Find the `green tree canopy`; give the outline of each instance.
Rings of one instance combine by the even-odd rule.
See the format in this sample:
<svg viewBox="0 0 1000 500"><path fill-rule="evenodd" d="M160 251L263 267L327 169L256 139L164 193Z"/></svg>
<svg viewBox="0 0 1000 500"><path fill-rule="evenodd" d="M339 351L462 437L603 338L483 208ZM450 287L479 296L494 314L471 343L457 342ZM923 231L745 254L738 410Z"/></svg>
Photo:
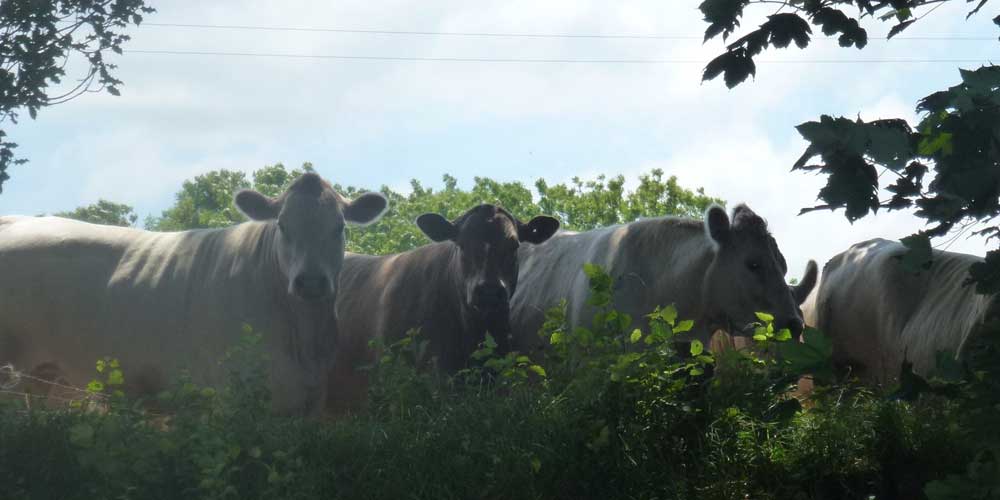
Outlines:
<svg viewBox="0 0 1000 500"><path fill-rule="evenodd" d="M0 4L0 124L8 120L16 125L21 109L26 109L33 120L40 108L68 101L88 91L104 90L118 96L121 82L111 74L116 66L105 61L107 51L122 53L121 46L130 38L122 32L128 25L141 23L142 15L155 11L142 0L3 0ZM77 84L60 95L50 95L50 85L62 83L68 58L74 56L85 60L88 68ZM13 151L17 144L6 141L6 131L0 128L0 193L7 176L6 170L12 164L23 163L24 159L15 159Z"/></svg>
<svg viewBox="0 0 1000 500"><path fill-rule="evenodd" d="M56 213L55 215L97 224L120 226L126 227L134 226L137 221L138 215L134 211L133 207L125 204L116 203L102 199L100 199L97 203L75 209L74 211Z"/></svg>
<svg viewBox="0 0 1000 500"><path fill-rule="evenodd" d="M383 186L380 190L389 200L389 210L378 223L366 227L349 227L348 250L368 254L385 254L409 250L429 242L413 222L421 213L436 212L451 220L478 203L490 203L502 206L525 221L536 215L549 214L559 217L566 229L582 230L635 220L642 217L672 215L700 217L710 203L725 203L706 195L703 189L689 190L680 186L675 177L664 178L663 170L656 169L639 176L639 183L634 191L625 190L625 177L620 175L607 180L603 175L587 182L575 177L569 184L550 184L540 179L535 183L536 193L519 182L504 182L476 176L470 189L461 189L455 176L444 175L442 189L434 190L412 179L410 193L403 194ZM146 228L156 230L177 230L228 226L246 220L232 203L233 194L238 190L250 187L270 196L280 195L295 177L314 169L308 162L299 169L290 170L278 163L253 172L251 183L245 173L223 170L213 171L185 182L173 206L164 211L160 217L147 219ZM337 189L351 199L369 189L337 185Z"/></svg>
<svg viewBox="0 0 1000 500"><path fill-rule="evenodd" d="M252 183L244 172L221 169L201 175L183 183L181 191L176 194L175 204L162 213L160 217L150 217L145 220L146 229L162 231L174 231L191 229L224 227L246 221L246 217L233 205L233 196L238 190L252 188L269 196L276 196L282 193L293 180L303 173L313 171L312 164L306 163L299 169L288 170L283 164L279 163L259 169L252 173Z"/></svg>

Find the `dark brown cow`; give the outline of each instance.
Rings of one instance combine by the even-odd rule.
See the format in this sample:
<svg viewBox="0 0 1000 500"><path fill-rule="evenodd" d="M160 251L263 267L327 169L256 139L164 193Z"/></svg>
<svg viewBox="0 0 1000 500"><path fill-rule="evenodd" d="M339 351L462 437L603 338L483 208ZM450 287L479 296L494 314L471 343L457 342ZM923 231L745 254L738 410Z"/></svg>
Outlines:
<svg viewBox="0 0 1000 500"><path fill-rule="evenodd" d="M473 208L452 222L437 214L424 214L417 219L418 226L434 243L404 253L382 256L346 254L341 275L341 287L352 292L338 297L336 307L341 327L340 347L331 376L331 409L337 411L353 405L363 398L367 385L364 375L356 369L375 360L368 346L369 340L377 338L388 343L403 338L408 331L417 327L429 342L430 353L437 358L438 367L447 372L454 372L465 366L470 355L490 332L497 341L501 351L509 349L509 299L516 291L518 275L517 252L521 242L537 244L546 241L558 228L559 222L552 217L538 216L525 225L505 210L492 205L484 204Z"/></svg>

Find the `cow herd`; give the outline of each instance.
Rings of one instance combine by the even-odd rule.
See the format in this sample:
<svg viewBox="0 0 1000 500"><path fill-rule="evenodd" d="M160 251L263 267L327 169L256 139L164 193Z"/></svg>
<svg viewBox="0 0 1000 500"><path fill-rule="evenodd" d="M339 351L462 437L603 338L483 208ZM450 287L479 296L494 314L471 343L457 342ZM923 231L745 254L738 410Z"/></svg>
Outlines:
<svg viewBox="0 0 1000 500"><path fill-rule="evenodd" d="M835 359L871 382L890 382L905 358L921 373L931 369L937 350L960 353L974 330L992 310L994 301L962 284L974 257L938 251L930 268L916 275L900 269L901 244L880 239L858 244L830 260L817 283L817 266L811 260L799 285L786 284L787 265L764 220L743 204L730 213L713 205L702 220L660 217L583 232L560 231L557 219L539 214L526 222L500 207L486 204L473 207L451 222L437 214L423 214L415 223L434 242L399 255L369 256L345 252L345 224L374 224L388 207L386 198L371 192L348 201L317 175L308 172L275 199L247 189L236 194L235 204L251 221L227 228L161 233L92 224L55 217L0 216L0 363L28 376L21 383L47 379L60 385L38 385L24 390L51 391L53 387L85 385L93 377L95 360L108 356L122 360L126 373L126 391L137 396L156 395L183 369L201 384L220 384L226 375L217 360L240 339L245 323L264 334L273 406L279 413L312 415L347 410L362 402L368 385L363 367L375 359L370 340L395 341L415 327L423 333L438 367L451 373L462 368L489 332L502 350L536 353L545 347L537 334L547 309L566 299L568 322L585 326L591 317L584 263L601 264L613 278L614 306L637 322L656 307L674 303L682 317L696 320L695 336L706 341L716 329L745 334L759 310L773 314L776 325L798 335L808 323L833 337Z"/></svg>

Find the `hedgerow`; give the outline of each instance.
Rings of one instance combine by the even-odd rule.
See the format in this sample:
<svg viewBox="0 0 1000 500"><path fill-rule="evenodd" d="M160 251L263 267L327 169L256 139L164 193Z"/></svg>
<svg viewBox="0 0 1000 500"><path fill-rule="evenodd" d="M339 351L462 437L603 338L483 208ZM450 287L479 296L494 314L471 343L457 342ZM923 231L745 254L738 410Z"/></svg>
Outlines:
<svg viewBox="0 0 1000 500"><path fill-rule="evenodd" d="M252 332L223 361L231 374L225 388L201 387L184 375L154 401L130 401L114 389L128 376L127 360L102 360L98 378L89 388L98 404L27 408L21 399L0 399L0 497L13 499L306 498L540 498L553 499L608 498L804 499L811 498L997 498L997 446L990 427L1000 412L986 364L926 381L913 375L896 391L882 393L831 376L828 341L817 331L806 330L803 343L790 342L786 331L775 331L767 314L760 314L754 350L709 353L687 334L693 325L668 306L649 313L645 329L629 330L632 319L612 309L607 277L600 268L588 266L596 315L590 328L568 328L563 307L551 310L541 334L552 344L545 358L532 360L518 353L499 355L489 337L464 371L449 377L427 368L426 343L418 332L377 349L383 354L371 370L372 387L366 407L355 415L334 419L300 419L271 415L261 334ZM809 396L794 395L795 380L806 373L817 379L817 389Z"/></svg>

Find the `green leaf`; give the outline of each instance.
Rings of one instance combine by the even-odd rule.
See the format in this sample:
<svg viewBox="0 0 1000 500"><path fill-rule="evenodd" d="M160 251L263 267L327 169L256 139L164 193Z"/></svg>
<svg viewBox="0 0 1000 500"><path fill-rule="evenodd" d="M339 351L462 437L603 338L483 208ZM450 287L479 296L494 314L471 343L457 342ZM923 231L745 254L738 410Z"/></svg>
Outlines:
<svg viewBox="0 0 1000 500"><path fill-rule="evenodd" d="M768 323L772 323L774 320L774 316L768 313L762 312L756 312L755 314L758 319L763 322Z"/></svg>
<svg viewBox="0 0 1000 500"><path fill-rule="evenodd" d="M918 153L923 156L931 156L940 151L946 155L952 154L953 150L952 140L954 135L946 132L942 132L932 136L926 137L918 144Z"/></svg>
<svg viewBox="0 0 1000 500"><path fill-rule="evenodd" d="M690 352L692 356L698 356L704 352L704 347L701 341L696 339L691 342L690 348Z"/></svg>
<svg viewBox="0 0 1000 500"><path fill-rule="evenodd" d="M819 379L832 377L832 341L818 330L808 327L803 331L802 342L785 342L777 344L779 353L786 366L788 371L794 374L805 374L810 373Z"/></svg>
<svg viewBox="0 0 1000 500"><path fill-rule="evenodd" d="M704 374L704 369L699 366L694 366L696 367L691 368L689 372L690 377L691 376L699 376Z"/></svg>
<svg viewBox="0 0 1000 500"><path fill-rule="evenodd" d="M88 383L86 390L92 393L101 393L104 389L104 384L97 380L93 380Z"/></svg>
<svg viewBox="0 0 1000 500"><path fill-rule="evenodd" d="M754 334L752 338L756 341L763 342L767 340L767 338L766 334Z"/></svg>
<svg viewBox="0 0 1000 500"><path fill-rule="evenodd" d="M678 315L677 311L674 305L670 304L660 310L660 318L666 323L673 327L675 323L676 319Z"/></svg>
<svg viewBox="0 0 1000 500"><path fill-rule="evenodd" d="M888 40L900 33L914 23L917 19L911 19L899 23L891 28L887 36ZM910 9L906 9L907 11Z"/></svg>
<svg viewBox="0 0 1000 500"><path fill-rule="evenodd" d="M109 373L107 381L108 385L115 386L124 384L124 376L122 370L118 369L114 369Z"/></svg>
<svg viewBox="0 0 1000 500"><path fill-rule="evenodd" d="M783 328L777 332L774 338L778 341L787 341L792 339L792 334L788 328Z"/></svg>
<svg viewBox="0 0 1000 500"><path fill-rule="evenodd" d="M96 371L99 373L103 373L106 367L106 361L103 359L99 359L96 363Z"/></svg>
<svg viewBox="0 0 1000 500"><path fill-rule="evenodd" d="M631 333L630 338L630 342L634 344L635 343L639 342L642 338L642 333L640 329L636 329Z"/></svg>
<svg viewBox="0 0 1000 500"><path fill-rule="evenodd" d="M730 50L717 57L708 63L704 69L703 74L703 81L711 80L723 73L726 86L731 89L743 82L749 77L755 75L756 71L756 66L751 57L744 48L739 48L734 50Z"/></svg>
<svg viewBox="0 0 1000 500"><path fill-rule="evenodd" d="M531 365L527 368L539 376L544 378L548 376L545 370L542 366L535 364L536 365Z"/></svg>
<svg viewBox="0 0 1000 500"><path fill-rule="evenodd" d="M694 320L681 320L673 329L674 333L682 333L690 331L694 325Z"/></svg>
<svg viewBox="0 0 1000 500"><path fill-rule="evenodd" d="M540 472L542 466L542 462L537 456L533 456L530 460L530 464L532 472L536 474Z"/></svg>
<svg viewBox="0 0 1000 500"><path fill-rule="evenodd" d="M556 331L552 333L549 340L551 345L555 345L560 344L564 342L564 333Z"/></svg>

